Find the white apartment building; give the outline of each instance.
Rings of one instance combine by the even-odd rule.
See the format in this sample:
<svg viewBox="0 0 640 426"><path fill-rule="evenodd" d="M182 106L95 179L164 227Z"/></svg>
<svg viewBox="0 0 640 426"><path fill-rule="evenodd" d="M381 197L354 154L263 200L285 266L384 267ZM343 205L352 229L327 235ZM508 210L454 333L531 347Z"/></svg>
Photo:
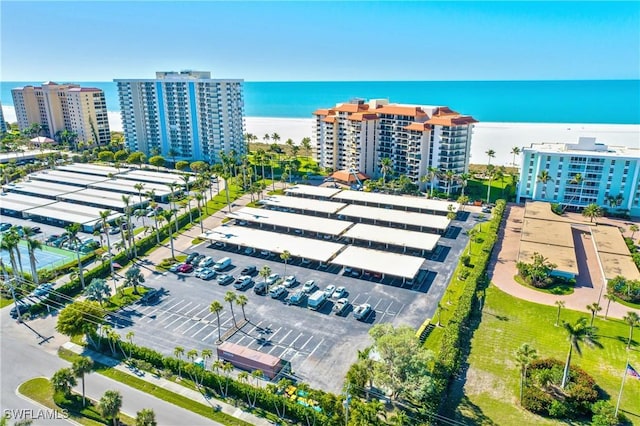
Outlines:
<svg viewBox="0 0 640 426"><path fill-rule="evenodd" d="M3 134L7 132L8 128L3 114L1 102L0 104L0 134Z"/></svg>
<svg viewBox="0 0 640 426"><path fill-rule="evenodd" d="M640 148L634 148L609 146L596 142L596 138L580 137L577 144L561 143L535 143L521 151L522 170L517 193L517 201L538 200L561 204L572 209L579 209L593 203L597 204L614 212L626 210L632 216L640 216ZM545 183L540 178L546 169L549 177Z"/></svg>
<svg viewBox="0 0 640 426"><path fill-rule="evenodd" d="M372 177L381 176L380 163L383 158L390 158L394 173L408 176L413 182L422 186L420 180L431 166L442 172L452 171L456 174L467 173L473 124L477 122L473 117L460 114L446 107L392 104L382 98L368 101L355 100L337 105L333 108L315 110L315 132L316 158L320 166L334 170L355 169ZM444 190L446 182L438 181L439 189Z"/></svg>
<svg viewBox="0 0 640 426"><path fill-rule="evenodd" d="M104 93L101 89L81 86L73 84L59 84L52 82L47 82L39 86L25 86L12 89L12 95L19 128L23 130L34 124L40 124L45 134L52 138L58 138L59 132L66 130L76 133L77 140L92 144L104 145L110 143L110 133L106 103Z"/></svg>
<svg viewBox="0 0 640 426"><path fill-rule="evenodd" d="M244 142L244 119L243 80L231 80L211 79L210 72L194 71L182 71L180 72L156 72L156 79L115 79L118 89L124 135L127 144L130 150L143 152L149 157L155 149L164 157L171 158L170 153L176 153L175 158L187 160L203 160L213 163L220 162L220 151L227 153L233 150L238 154L243 154L247 148Z"/></svg>

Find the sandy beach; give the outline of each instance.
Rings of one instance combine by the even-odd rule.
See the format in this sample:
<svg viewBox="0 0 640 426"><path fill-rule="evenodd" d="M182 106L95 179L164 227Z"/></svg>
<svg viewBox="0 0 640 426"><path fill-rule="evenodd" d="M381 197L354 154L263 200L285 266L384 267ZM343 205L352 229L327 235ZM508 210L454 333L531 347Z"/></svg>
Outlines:
<svg viewBox="0 0 640 426"><path fill-rule="evenodd" d="M536 142L561 143L574 143L582 136L596 137L598 141L613 146L623 146L640 148L640 124L588 124L566 123L512 123L482 122L475 125L471 149L471 164L485 164L487 160L486 151L492 148L496 153L496 157L492 160L492 164L511 166L513 161L513 157L510 152L513 147L524 147ZM291 138L295 144L300 144L303 137L312 137L314 122L313 118L281 118L259 117L245 117L246 132L256 135L261 142L264 135L278 133L280 137L280 144ZM119 113L109 111L109 121L111 130L116 131L123 130ZM14 107L2 106L6 121L12 122L16 121Z"/></svg>

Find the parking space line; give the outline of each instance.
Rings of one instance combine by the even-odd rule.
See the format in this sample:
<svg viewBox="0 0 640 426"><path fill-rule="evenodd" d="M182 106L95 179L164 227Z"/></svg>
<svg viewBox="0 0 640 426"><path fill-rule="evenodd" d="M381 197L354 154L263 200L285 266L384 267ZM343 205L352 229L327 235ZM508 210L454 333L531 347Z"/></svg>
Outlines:
<svg viewBox="0 0 640 426"><path fill-rule="evenodd" d="M193 305L193 302L189 302L189 303L180 308L176 313L181 313L184 309L188 308L192 303Z"/></svg>
<svg viewBox="0 0 640 426"><path fill-rule="evenodd" d="M314 348L311 352L312 353L309 353L308 357L311 357L322 343L324 342L324 338L321 339L321 340Z"/></svg>
<svg viewBox="0 0 640 426"><path fill-rule="evenodd" d="M291 347L295 347L295 343L302 335L303 337L303 333L300 333L293 341L289 346L291 349Z"/></svg>
<svg viewBox="0 0 640 426"><path fill-rule="evenodd" d="M150 322L155 320L157 318L152 318L152 316L156 316L153 314L159 310L159 308L156 308L154 309L148 313L144 315L149 320L146 322Z"/></svg>
<svg viewBox="0 0 640 426"><path fill-rule="evenodd" d="M220 326L221 328L226 325L229 321L232 321L232 319L230 316L229 318L220 324Z"/></svg>
<svg viewBox="0 0 640 426"><path fill-rule="evenodd" d="M205 318L200 318L200 316L202 313L203 312L209 311L209 315L208 313L205 317L214 313L210 312L210 311L208 306L204 306L206 307L192 316L201 320Z"/></svg>
<svg viewBox="0 0 640 426"><path fill-rule="evenodd" d="M309 338L299 350L300 351L304 350L304 349L309 342L310 341L313 339L313 336L310 336Z"/></svg>
<svg viewBox="0 0 640 426"><path fill-rule="evenodd" d="M176 322L181 319L185 319L184 318L180 316L179 315L176 319L167 324L164 328L165 329L166 329Z"/></svg>
<svg viewBox="0 0 640 426"><path fill-rule="evenodd" d="M377 306L378 307L381 302L382 304L383 299L380 299L373 308L373 310L377 310ZM392 301L391 303L393 303Z"/></svg>
<svg viewBox="0 0 640 426"><path fill-rule="evenodd" d="M166 311L169 311L177 306L183 302L187 301L184 299L183 299L174 304L165 308Z"/></svg>
<svg viewBox="0 0 640 426"><path fill-rule="evenodd" d="M289 330L289 332L287 332L283 338L278 341L278 343L282 343L288 336L292 331L293 333L293 330Z"/></svg>
<svg viewBox="0 0 640 426"><path fill-rule="evenodd" d="M184 313L182 314L188 317L190 313L197 309L202 305L199 304L195 306L195 307L188 311Z"/></svg>
<svg viewBox="0 0 640 426"><path fill-rule="evenodd" d="M207 339L215 333L216 333L217 329L217 327L214 327L214 330L203 338L202 337L201 341L205 341Z"/></svg>
<svg viewBox="0 0 640 426"><path fill-rule="evenodd" d="M200 328L197 332L192 335L191 334L191 338L193 338L203 330L207 327L211 326L209 325L211 324L204 324L202 328ZM215 327L214 328L215 330Z"/></svg>
<svg viewBox="0 0 640 426"><path fill-rule="evenodd" d="M182 333L183 335L194 327L202 323L199 321L195 321L194 319L194 324L192 325L184 331Z"/></svg>
<svg viewBox="0 0 640 426"><path fill-rule="evenodd" d="M236 344L240 345L243 340L249 336L244 335L242 336L241 336L239 340L235 342Z"/></svg>
<svg viewBox="0 0 640 426"><path fill-rule="evenodd" d="M281 327L280 327L272 334L271 335L268 340L271 341L273 341L274 336L283 328Z"/></svg>
<svg viewBox="0 0 640 426"><path fill-rule="evenodd" d="M256 329L260 327L260 323L261 324L265 321L263 320L262 320L256 324L251 330L249 330L247 334L249 334L253 333Z"/></svg>
<svg viewBox="0 0 640 426"><path fill-rule="evenodd" d="M351 301L351 303L355 305L356 304L355 301L360 297L361 293L358 293L355 298L354 297Z"/></svg>

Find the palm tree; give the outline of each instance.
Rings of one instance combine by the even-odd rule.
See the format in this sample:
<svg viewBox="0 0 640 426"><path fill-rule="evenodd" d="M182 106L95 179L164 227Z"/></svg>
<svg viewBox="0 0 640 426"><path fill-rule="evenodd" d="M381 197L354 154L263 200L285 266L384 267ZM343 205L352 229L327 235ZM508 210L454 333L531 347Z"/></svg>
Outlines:
<svg viewBox="0 0 640 426"><path fill-rule="evenodd" d="M132 249L134 257L137 257L137 249L134 243L134 237L131 220L132 210L130 205L131 201L131 196L123 195L121 197L123 202L125 205L124 212L125 212L127 228L127 240L129 245L129 249Z"/></svg>
<svg viewBox="0 0 640 426"><path fill-rule="evenodd" d="M479 233L478 229L472 228L467 233L469 237L469 240L468 255L472 255L471 254L472 243L475 242L475 238Z"/></svg>
<svg viewBox="0 0 640 426"><path fill-rule="evenodd" d="M39 284L39 280L36 263L37 261L35 254L35 250L42 250L43 243L35 238L31 238L30 227L23 227L24 234L24 238L26 242L27 246L29 259L31 270L32 275L32 279L37 286Z"/></svg>
<svg viewBox="0 0 640 426"><path fill-rule="evenodd" d="M183 354L184 356L185 351L183 347L179 346L178 346L174 348L174 356L180 361L181 361ZM179 377L181 378L181 362L178 362Z"/></svg>
<svg viewBox="0 0 640 426"><path fill-rule="evenodd" d="M569 376L569 371L573 349L575 349L579 356L582 352L580 344L583 343L589 347L595 346L599 347L603 346L598 342L598 336L595 334L597 330L595 327L587 325L587 318L582 317L573 325L563 321L563 326L567 334L570 346L563 374L561 386L564 390L568 382Z"/></svg>
<svg viewBox="0 0 640 426"><path fill-rule="evenodd" d="M606 307L604 319L606 320L608 315L609 308L612 301L615 301L615 295L607 293L607 294L604 295L604 297L607 301L607 307Z"/></svg>
<svg viewBox="0 0 640 426"><path fill-rule="evenodd" d="M458 176L458 180L460 181L462 190L461 191L461 196L465 196L465 192L464 192L469 180L471 179L471 175L468 173L463 173Z"/></svg>
<svg viewBox="0 0 640 426"><path fill-rule="evenodd" d="M559 324L561 309L565 306L565 302L561 300L557 300L556 299L555 304L558 308L556 321L554 325L557 327Z"/></svg>
<svg viewBox="0 0 640 426"><path fill-rule="evenodd" d="M218 333L219 335L218 342L221 342L221 338L220 319L220 313L223 309L223 305L219 302L217 301L213 301L210 305L210 312L215 313L217 317Z"/></svg>
<svg viewBox="0 0 640 426"><path fill-rule="evenodd" d="M309 156L311 149L311 141L309 137L304 137L301 142L302 149L304 149L307 158L309 158Z"/></svg>
<svg viewBox="0 0 640 426"><path fill-rule="evenodd" d="M590 218L590 222L593 223L594 219L595 219L602 216L603 212L602 208L598 205L594 203L587 205L584 209L582 213L583 216L586 217Z"/></svg>
<svg viewBox="0 0 640 426"><path fill-rule="evenodd" d="M191 204L189 200L189 195L190 189L189 185L190 183L191 175L184 173L181 177L185 185L185 192L187 195L188 204L187 204L189 215L190 220L190 224L192 224L193 220L191 208Z"/></svg>
<svg viewBox="0 0 640 426"><path fill-rule="evenodd" d="M18 263L16 255L16 251L18 251L18 246L20 239L17 233L14 229L10 229L9 231L4 234L2 239L0 239L0 249L9 253L10 262L12 270L13 275L18 278L19 272Z"/></svg>
<svg viewBox="0 0 640 426"><path fill-rule="evenodd" d="M61 392L67 397L70 393L72 388L77 385L77 382L73 370L70 368L62 368L54 373L51 379L51 383L53 388L55 392Z"/></svg>
<svg viewBox="0 0 640 426"><path fill-rule="evenodd" d="M170 244L172 259L175 259L174 246L174 241L173 233L171 227L171 217L172 213L169 211L164 211L160 212L160 218L164 220L168 223L168 231L170 240Z"/></svg>
<svg viewBox="0 0 640 426"><path fill-rule="evenodd" d="M489 204L490 202L490 194L491 192L492 182L495 176L496 171L495 170L495 166L489 164L486 169L485 174L489 179L489 181L487 189L487 199L486 203Z"/></svg>
<svg viewBox="0 0 640 426"><path fill-rule="evenodd" d="M633 340L633 333L634 327L639 326L640 324L640 316L636 313L632 311L629 311L626 316L623 317L623 321L629 325L630 327L629 339L628 342L627 349L630 349L631 345L631 343Z"/></svg>
<svg viewBox="0 0 640 426"><path fill-rule="evenodd" d="M491 165L491 159L494 158L495 158L495 154L496 154L494 150L491 149L485 152L485 154L489 157L488 164L489 165Z"/></svg>
<svg viewBox="0 0 640 426"><path fill-rule="evenodd" d="M629 227L630 232L631 230L632 232L631 240L632 238L632 241L635 237L635 233L639 231L640 229L640 227L638 225L634 224Z"/></svg>
<svg viewBox="0 0 640 426"><path fill-rule="evenodd" d="M593 326L594 319L597 313L598 312L602 310L602 308L597 302L586 306L587 310L591 311L591 319L590 326Z"/></svg>
<svg viewBox="0 0 640 426"><path fill-rule="evenodd" d="M80 241L78 236L81 226L79 223L74 223L65 227L70 242L75 245L75 249L77 258L78 266L78 274L81 284L83 290L85 288L84 277L82 262L80 256Z"/></svg>
<svg viewBox="0 0 640 426"><path fill-rule="evenodd" d="M287 263L290 259L291 257L291 253L287 250L286 250L281 253L280 255L280 259L284 261L285 266L284 271L284 275L286 276Z"/></svg>
<svg viewBox="0 0 640 426"><path fill-rule="evenodd" d="M139 294L137 289L137 285L145 282L145 279L139 267L135 266L130 267L125 274L125 278L124 287L133 286L134 290L133 291L134 294Z"/></svg>
<svg viewBox="0 0 640 426"><path fill-rule="evenodd" d="M233 309L233 304L236 300L236 294L232 291L227 291L225 295L224 300L230 304L230 307L232 315L232 319L235 327L237 328L237 325Z"/></svg>
<svg viewBox="0 0 640 426"><path fill-rule="evenodd" d="M271 138L275 143L279 142L280 138L279 134L274 132L271 136Z"/></svg>
<svg viewBox="0 0 640 426"><path fill-rule="evenodd" d="M391 172L392 166L392 162L390 158L386 157L385 157L381 159L380 164L380 169L383 175L383 185L386 185L386 179L387 173Z"/></svg>
<svg viewBox="0 0 640 426"><path fill-rule="evenodd" d="M103 304L103 300L109 298L111 291L107 284L106 280L101 278L93 278L90 283L83 292L87 299L97 301L101 305Z"/></svg>
<svg viewBox="0 0 640 426"><path fill-rule="evenodd" d="M122 395L117 391L107 390L99 402L98 407L102 415L106 418L111 418L114 426L118 426L119 422L118 417L119 412L122 405Z"/></svg>
<svg viewBox="0 0 640 426"><path fill-rule="evenodd" d="M512 163L515 168L516 163L515 162L515 157L521 153L521 151L519 147L513 147L510 153L513 154L513 161Z"/></svg>
<svg viewBox="0 0 640 426"><path fill-rule="evenodd" d="M157 422L155 416L155 412L151 409L146 408L137 412L135 420L135 426L156 426Z"/></svg>
<svg viewBox="0 0 640 426"><path fill-rule="evenodd" d="M454 174L456 173L451 170L447 170L444 174L445 180L447 184L447 199L451 198L450 197L451 187L456 175Z"/></svg>
<svg viewBox="0 0 640 426"><path fill-rule="evenodd" d="M537 177L537 182L539 182L543 185L542 192L542 199L546 201L546 191L548 182L555 180L550 176L550 175L548 170L542 170L538 176Z"/></svg>
<svg viewBox="0 0 640 426"><path fill-rule="evenodd" d="M236 300L236 304L240 306L242 310L244 320L247 321L246 315L245 312L245 308L244 308L248 302L248 298L243 294L241 294L237 296Z"/></svg>
<svg viewBox="0 0 640 426"><path fill-rule="evenodd" d="M81 379L82 383L82 390L83 406L86 406L85 393L85 374L91 372L93 366L93 362L91 358L82 356L82 357L76 359L72 364L72 369L74 376Z"/></svg>
<svg viewBox="0 0 640 426"><path fill-rule="evenodd" d="M520 399L521 404L522 403L523 393L524 388L526 384L526 379L527 369L530 364L534 360L538 357L536 349L532 347L527 343L523 343L520 347L515 354L517 362L521 369Z"/></svg>
<svg viewBox="0 0 640 426"><path fill-rule="evenodd" d="M436 327L441 327L441 314L443 310L446 310L442 304L440 303L442 302L438 302L437 307L437 322Z"/></svg>
<svg viewBox="0 0 640 426"><path fill-rule="evenodd" d="M139 182L134 185L134 190L135 188L138 192L139 198L139 203L138 210L142 209L143 204L142 197L142 191L144 188L144 183ZM142 221L143 227L145 226L144 217L144 215L142 215Z"/></svg>
<svg viewBox="0 0 640 426"><path fill-rule="evenodd" d="M267 279L271 273L272 271L270 267L266 265L264 265L259 272L259 275L264 278L265 286L267 283ZM268 287L267 290L268 292Z"/></svg>

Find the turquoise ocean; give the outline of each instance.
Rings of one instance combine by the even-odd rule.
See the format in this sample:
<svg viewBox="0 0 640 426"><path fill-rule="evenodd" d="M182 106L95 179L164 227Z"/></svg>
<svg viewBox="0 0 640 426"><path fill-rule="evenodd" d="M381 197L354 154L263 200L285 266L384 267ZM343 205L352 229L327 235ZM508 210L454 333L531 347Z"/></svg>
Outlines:
<svg viewBox="0 0 640 426"><path fill-rule="evenodd" d="M628 124L640 124L640 80L573 80L569 81L427 81L307 82L245 82L245 116L254 117L311 118L314 110L327 107L356 98L366 99L385 98L396 103L412 103L426 105L446 105L460 113L469 114L483 122L581 123ZM104 89L108 111L119 111L116 85L112 82L75 82L82 85ZM8 81L1 83L0 101L3 105L12 106L11 88L28 85L38 85L43 82L24 82Z"/></svg>

